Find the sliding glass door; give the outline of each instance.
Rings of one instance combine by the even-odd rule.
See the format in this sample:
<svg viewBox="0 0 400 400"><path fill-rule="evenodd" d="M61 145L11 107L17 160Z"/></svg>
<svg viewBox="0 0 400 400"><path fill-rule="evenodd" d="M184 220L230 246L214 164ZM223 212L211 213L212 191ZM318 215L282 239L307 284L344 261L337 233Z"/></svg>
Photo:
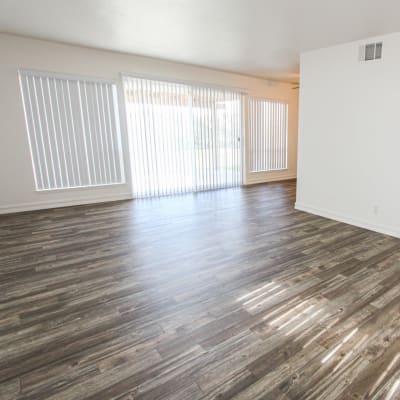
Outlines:
<svg viewBox="0 0 400 400"><path fill-rule="evenodd" d="M132 168L134 197L142 197L189 192L235 186L242 183L241 143L242 127L242 95L234 91L129 77L123 77L129 132L131 139Z"/></svg>

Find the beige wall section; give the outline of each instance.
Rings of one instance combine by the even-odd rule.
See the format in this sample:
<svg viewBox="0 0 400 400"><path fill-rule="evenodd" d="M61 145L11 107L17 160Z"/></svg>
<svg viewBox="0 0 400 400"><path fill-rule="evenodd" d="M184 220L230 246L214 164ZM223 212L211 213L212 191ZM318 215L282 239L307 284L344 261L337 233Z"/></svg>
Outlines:
<svg viewBox="0 0 400 400"><path fill-rule="evenodd" d="M122 101L120 73L141 74L172 79L194 81L243 89L252 95L274 99L289 101L289 167L287 171L274 172L266 174L246 174L245 183L254 183L267 180L286 179L296 177L297 131L297 90L292 90L292 84L273 82L260 79L198 67L120 53L63 44L4 34L0 34L0 119L1 123L0 140L0 213L78 204L127 198L131 198L131 186L129 173L128 146L125 117ZM18 68L35 69L45 71L110 79L117 81L119 91L125 167L127 174L127 183L108 187L84 188L44 192L35 192L34 180L17 72Z"/></svg>

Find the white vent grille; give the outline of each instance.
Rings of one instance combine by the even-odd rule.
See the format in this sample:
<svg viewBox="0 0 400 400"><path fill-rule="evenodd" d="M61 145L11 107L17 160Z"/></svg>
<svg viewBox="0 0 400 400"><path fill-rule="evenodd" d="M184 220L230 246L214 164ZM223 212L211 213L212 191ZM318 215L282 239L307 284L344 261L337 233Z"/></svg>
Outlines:
<svg viewBox="0 0 400 400"><path fill-rule="evenodd" d="M382 52L383 44L382 42L378 42L376 43L372 43L360 46L359 57L360 61L368 61L377 60L382 58Z"/></svg>

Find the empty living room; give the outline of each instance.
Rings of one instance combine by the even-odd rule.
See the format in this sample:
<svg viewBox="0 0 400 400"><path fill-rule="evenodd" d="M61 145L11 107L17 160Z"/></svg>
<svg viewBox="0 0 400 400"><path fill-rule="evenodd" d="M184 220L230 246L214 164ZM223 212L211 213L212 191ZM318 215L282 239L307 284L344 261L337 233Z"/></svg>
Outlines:
<svg viewBox="0 0 400 400"><path fill-rule="evenodd" d="M400 147L400 3L395 1L255 0L0 0L0 400L400 400L400 383Z"/></svg>

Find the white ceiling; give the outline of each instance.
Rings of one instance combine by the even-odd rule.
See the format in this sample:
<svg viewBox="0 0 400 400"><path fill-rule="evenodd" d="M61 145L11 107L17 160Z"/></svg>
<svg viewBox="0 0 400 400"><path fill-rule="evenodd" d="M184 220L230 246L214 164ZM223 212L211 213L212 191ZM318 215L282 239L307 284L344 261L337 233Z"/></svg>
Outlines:
<svg viewBox="0 0 400 400"><path fill-rule="evenodd" d="M303 51L392 32L400 31L400 2L396 0L0 0L0 31L154 57L257 76L294 82L298 80L299 54Z"/></svg>

